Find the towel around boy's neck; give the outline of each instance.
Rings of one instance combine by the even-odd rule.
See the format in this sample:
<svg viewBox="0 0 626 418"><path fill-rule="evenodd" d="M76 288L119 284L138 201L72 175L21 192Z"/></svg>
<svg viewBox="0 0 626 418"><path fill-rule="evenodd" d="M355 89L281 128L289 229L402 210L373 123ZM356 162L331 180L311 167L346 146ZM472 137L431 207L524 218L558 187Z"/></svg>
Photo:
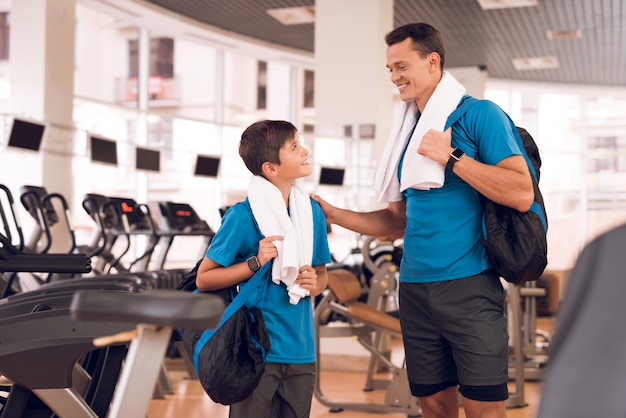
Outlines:
<svg viewBox="0 0 626 418"><path fill-rule="evenodd" d="M261 232L265 236L283 236L283 241L273 241L278 250L278 256L273 260L272 273L272 280L276 283L284 282L287 288L291 304L295 304L303 297L309 294L308 290L303 289L295 282L301 266L311 264L313 248L313 215L309 194L302 179L297 180L292 184L289 200L289 213L285 207L281 191L269 181L260 176L253 176L250 181L248 191L248 199L252 212Z"/></svg>
<svg viewBox="0 0 626 418"><path fill-rule="evenodd" d="M455 109L465 93L465 87L458 82L450 73L444 72L443 76L429 99L416 124L417 108L415 101L404 102L397 108L387 143L380 161L374 182L374 188L380 192L379 199L380 203L402 200L402 191L411 188L423 190L442 187L445 177L445 167L428 158L417 153L418 148L425 133L431 128L442 132L449 114ZM398 180L398 165L406 146L400 179Z"/></svg>

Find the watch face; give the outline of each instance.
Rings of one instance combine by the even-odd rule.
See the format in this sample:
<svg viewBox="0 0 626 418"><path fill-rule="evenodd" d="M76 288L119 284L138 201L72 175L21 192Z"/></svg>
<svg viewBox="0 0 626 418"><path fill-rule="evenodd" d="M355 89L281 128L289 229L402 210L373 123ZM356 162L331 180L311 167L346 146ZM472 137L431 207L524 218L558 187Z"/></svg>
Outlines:
<svg viewBox="0 0 626 418"><path fill-rule="evenodd" d="M254 272L256 272L260 267L258 260L256 256L254 256L247 259L247 263L250 270Z"/></svg>
<svg viewBox="0 0 626 418"><path fill-rule="evenodd" d="M464 152L458 148L456 148L452 151L451 156L458 160L464 155Z"/></svg>

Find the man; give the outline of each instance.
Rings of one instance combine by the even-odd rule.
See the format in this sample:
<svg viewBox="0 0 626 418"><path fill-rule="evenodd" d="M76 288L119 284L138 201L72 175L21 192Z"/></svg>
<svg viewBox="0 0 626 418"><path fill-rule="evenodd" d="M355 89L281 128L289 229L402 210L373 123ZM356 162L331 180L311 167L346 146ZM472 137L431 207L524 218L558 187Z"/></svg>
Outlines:
<svg viewBox="0 0 626 418"><path fill-rule="evenodd" d="M508 397L508 340L504 289L499 278L491 269L484 248L480 242L482 212L478 192L496 202L526 212L533 202L533 188L527 165L515 140L515 127L505 113L493 103L483 100L476 103L450 128L444 131L443 123L464 96L465 90L449 73L444 72L445 48L440 32L428 24L416 23L400 27L387 34L387 68L403 102L380 165L375 184L387 206L383 209L361 213L334 207L315 195L329 222L371 236L404 235L404 249L400 272L399 305L411 394L418 397L424 418L441 417L459 417L458 391L468 418L506 417L505 401Z"/></svg>

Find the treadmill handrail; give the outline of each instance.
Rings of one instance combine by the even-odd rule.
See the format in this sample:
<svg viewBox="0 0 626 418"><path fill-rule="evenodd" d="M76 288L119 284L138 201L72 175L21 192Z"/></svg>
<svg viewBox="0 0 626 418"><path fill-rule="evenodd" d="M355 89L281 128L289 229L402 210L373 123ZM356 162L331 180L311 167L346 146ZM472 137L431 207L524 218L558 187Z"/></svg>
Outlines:
<svg viewBox="0 0 626 418"><path fill-rule="evenodd" d="M218 324L224 309L224 303L222 299L214 295L189 292L182 292L174 290L157 289L136 293L97 291L80 290L75 293L70 309L72 317L77 320L98 321L129 322L151 324L176 328L203 329L215 328Z"/></svg>

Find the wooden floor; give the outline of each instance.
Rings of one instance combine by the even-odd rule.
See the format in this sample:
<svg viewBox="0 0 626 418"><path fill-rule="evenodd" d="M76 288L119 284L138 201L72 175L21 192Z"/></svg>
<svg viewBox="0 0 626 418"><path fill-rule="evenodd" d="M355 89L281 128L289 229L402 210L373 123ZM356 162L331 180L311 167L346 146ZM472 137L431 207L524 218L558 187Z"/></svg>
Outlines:
<svg viewBox="0 0 626 418"><path fill-rule="evenodd" d="M165 396L165 399L158 399L152 400L148 411L148 418L208 417L215 418L228 418L228 407L217 404L211 401L205 393L197 380L189 380L184 377L188 374L183 369L170 372L174 388L175 394ZM363 392L359 387L364 381L364 375L352 372L322 372L321 379L323 385L322 390L326 396L334 395L333 401L353 403L354 402L371 402L380 401L384 395ZM339 413L331 412L330 408L321 404L314 396L312 405L311 418L374 418L394 416L407 416L401 413L365 413L361 411L345 409ZM538 405L541 386L541 382L525 382L525 400L528 405L521 408L512 408L507 410L508 418L535 418ZM461 406L460 411L460 418L466 417Z"/></svg>
<svg viewBox="0 0 626 418"><path fill-rule="evenodd" d="M218 418L228 418L228 407L216 404L205 394L200 384L197 380L190 379L182 360L178 359L168 359L166 364L174 393L170 395L165 395L165 399L155 399L151 401L147 418L205 417ZM365 393L362 389L365 381L365 374L357 372L337 371L323 371L320 376L321 391L328 400L342 403L371 402L382 403L384 399L384 390L379 390ZM541 391L541 381L526 381L524 385L524 400L528 405L524 407L507 409L508 418L534 418L537 412ZM395 416L407 416L403 413L365 413L361 411L346 408L339 413L331 412L329 407L322 404L314 396L312 406L311 418L354 418L358 417L373 418ZM552 318L538 318L538 329L551 332ZM460 418L466 417L461 406L460 411ZM516 391L512 381L510 387L511 392Z"/></svg>

